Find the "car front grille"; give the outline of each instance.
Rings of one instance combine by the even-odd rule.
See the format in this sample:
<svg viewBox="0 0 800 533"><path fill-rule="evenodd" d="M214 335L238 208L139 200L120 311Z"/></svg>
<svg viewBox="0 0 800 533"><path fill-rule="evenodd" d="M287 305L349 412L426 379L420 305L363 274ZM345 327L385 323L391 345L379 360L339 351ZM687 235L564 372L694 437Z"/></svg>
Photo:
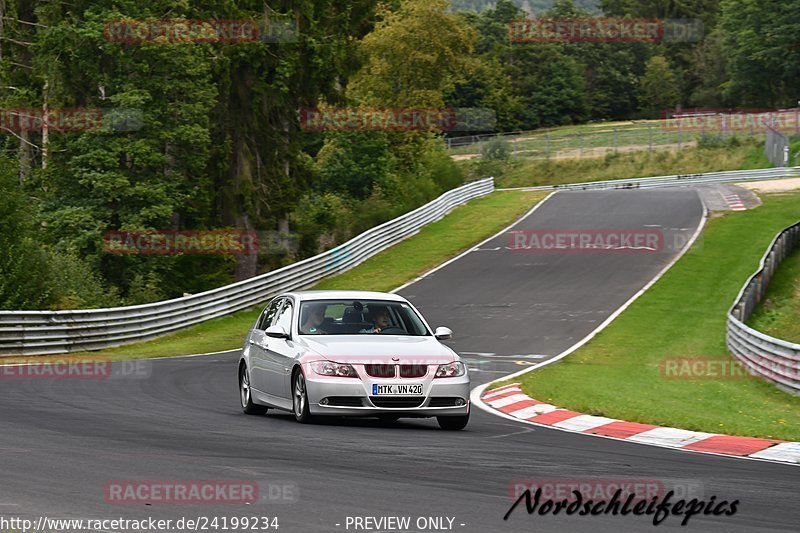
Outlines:
<svg viewBox="0 0 800 533"><path fill-rule="evenodd" d="M417 378L425 376L427 373L427 365L399 365L400 369L400 377L405 378Z"/></svg>
<svg viewBox="0 0 800 533"><path fill-rule="evenodd" d="M363 398L354 396L333 396L325 398L328 403L323 405L342 407L363 407L364 405Z"/></svg>
<svg viewBox="0 0 800 533"><path fill-rule="evenodd" d="M387 364L365 364L365 370L368 375L372 377L383 378L390 378L395 377L395 365Z"/></svg>
<svg viewBox="0 0 800 533"><path fill-rule="evenodd" d="M391 397L382 397L370 396L370 400L376 407L387 408L411 408L418 407L424 402L424 397L405 397L401 396Z"/></svg>

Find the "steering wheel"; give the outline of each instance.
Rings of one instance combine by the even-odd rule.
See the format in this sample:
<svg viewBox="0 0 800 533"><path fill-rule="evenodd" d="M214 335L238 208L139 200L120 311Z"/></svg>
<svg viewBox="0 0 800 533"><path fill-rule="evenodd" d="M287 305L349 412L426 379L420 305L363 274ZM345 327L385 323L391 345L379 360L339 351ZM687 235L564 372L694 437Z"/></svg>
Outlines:
<svg viewBox="0 0 800 533"><path fill-rule="evenodd" d="M402 328L395 326L391 326L386 328L381 329L380 333L383 334L385 333L390 334L406 334L406 331Z"/></svg>

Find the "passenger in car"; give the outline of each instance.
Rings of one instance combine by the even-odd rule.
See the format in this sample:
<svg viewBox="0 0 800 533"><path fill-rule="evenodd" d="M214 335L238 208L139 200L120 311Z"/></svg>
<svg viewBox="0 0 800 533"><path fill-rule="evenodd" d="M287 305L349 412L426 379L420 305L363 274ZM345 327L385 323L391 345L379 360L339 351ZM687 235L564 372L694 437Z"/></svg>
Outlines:
<svg viewBox="0 0 800 533"><path fill-rule="evenodd" d="M390 316L388 308L381 306L374 307L371 307L369 311L374 324L372 328L360 330L359 333L380 333L382 329L384 329L390 326Z"/></svg>
<svg viewBox="0 0 800 533"><path fill-rule="evenodd" d="M310 334L323 335L328 333L320 328L324 320L324 316L326 307L325 304L309 304L307 309L305 311L306 313L305 320L300 328L300 334Z"/></svg>

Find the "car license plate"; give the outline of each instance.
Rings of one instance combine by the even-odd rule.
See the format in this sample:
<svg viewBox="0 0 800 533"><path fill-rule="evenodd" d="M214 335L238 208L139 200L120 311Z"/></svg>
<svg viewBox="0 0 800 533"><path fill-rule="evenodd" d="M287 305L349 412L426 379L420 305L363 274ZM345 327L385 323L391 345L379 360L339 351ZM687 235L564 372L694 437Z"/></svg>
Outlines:
<svg viewBox="0 0 800 533"><path fill-rule="evenodd" d="M423 395L423 384L372 384L372 396L383 396L404 395L419 396Z"/></svg>

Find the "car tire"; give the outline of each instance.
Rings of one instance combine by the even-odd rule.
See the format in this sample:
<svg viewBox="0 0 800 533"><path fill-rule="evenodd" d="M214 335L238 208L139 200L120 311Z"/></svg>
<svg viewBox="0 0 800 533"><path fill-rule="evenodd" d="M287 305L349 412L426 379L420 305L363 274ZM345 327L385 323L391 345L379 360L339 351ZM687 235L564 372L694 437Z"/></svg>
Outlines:
<svg viewBox="0 0 800 533"><path fill-rule="evenodd" d="M469 420L469 414L461 416L438 416L437 421L442 430L450 430L455 431L464 429L467 425Z"/></svg>
<svg viewBox="0 0 800 533"><path fill-rule="evenodd" d="M313 418L310 413L307 389L307 384L302 369L300 369L295 374L292 380L292 409L296 420L301 423L309 423L313 422Z"/></svg>
<svg viewBox="0 0 800 533"><path fill-rule="evenodd" d="M243 412L249 415L262 415L267 413L268 409L267 407L253 403L250 388L250 380L246 365L242 364L240 367L239 378L240 402Z"/></svg>

